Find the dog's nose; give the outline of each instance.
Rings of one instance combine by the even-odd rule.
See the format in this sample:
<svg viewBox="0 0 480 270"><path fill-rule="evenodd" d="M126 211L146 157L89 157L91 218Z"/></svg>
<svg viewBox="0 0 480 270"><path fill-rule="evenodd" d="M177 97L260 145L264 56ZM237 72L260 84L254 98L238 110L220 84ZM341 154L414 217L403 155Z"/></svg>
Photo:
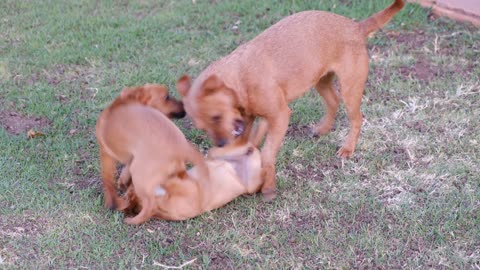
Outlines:
<svg viewBox="0 0 480 270"><path fill-rule="evenodd" d="M227 144L227 140L225 139L219 139L221 140L217 140L217 145L218 147L222 147L226 145Z"/></svg>
<svg viewBox="0 0 480 270"><path fill-rule="evenodd" d="M180 111L178 112L172 112L169 114L170 118L175 118L179 119L184 117L186 117L184 116L188 114L184 111Z"/></svg>
<svg viewBox="0 0 480 270"><path fill-rule="evenodd" d="M179 111L181 112L176 112L171 115L175 118L179 118L179 119L184 117L186 116L186 112L184 111Z"/></svg>

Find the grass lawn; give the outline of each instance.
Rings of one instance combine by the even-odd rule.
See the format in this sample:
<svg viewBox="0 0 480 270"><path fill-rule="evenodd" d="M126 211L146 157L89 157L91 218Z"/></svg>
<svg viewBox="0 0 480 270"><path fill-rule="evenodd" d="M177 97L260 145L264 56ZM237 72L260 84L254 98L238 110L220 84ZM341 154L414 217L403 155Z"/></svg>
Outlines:
<svg viewBox="0 0 480 270"><path fill-rule="evenodd" d="M99 175L99 162L94 132L96 118L123 87L153 82L167 84L173 92L176 79L185 72L195 76L212 61L228 53L286 15L308 9L323 9L357 19L362 19L387 6L391 0L259 1L187 0L97 1L37 1L1 0L0 9L0 269L107 269L160 268L156 263L178 266L195 258L189 269L480 269L480 32L478 28L441 19L433 20L417 5L409 4L382 30L369 40L371 68L362 106L365 121L354 158L343 161L334 155L348 130L348 121L342 108L333 132L321 138L311 138L308 127L319 120L324 111L319 97L313 91L291 104L293 113L288 133L277 161L278 198L272 203L263 203L260 196L242 197L222 208L185 222L150 221L138 227L124 225L122 214L104 210ZM205 134L192 129L189 118L177 122L189 139L204 150L211 144ZM31 128L46 135L27 140L27 131Z"/></svg>

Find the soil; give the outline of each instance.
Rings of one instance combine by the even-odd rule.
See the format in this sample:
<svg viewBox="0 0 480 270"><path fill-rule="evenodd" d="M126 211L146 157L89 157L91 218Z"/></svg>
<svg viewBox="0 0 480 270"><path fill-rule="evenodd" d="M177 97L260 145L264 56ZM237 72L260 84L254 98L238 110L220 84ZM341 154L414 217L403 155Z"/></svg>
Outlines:
<svg viewBox="0 0 480 270"><path fill-rule="evenodd" d="M28 116L23 116L19 113L13 110L0 110L0 127L6 130L7 133L13 135L25 134L26 137L28 130L33 129L36 131L43 131L47 129L51 124L50 120L44 117Z"/></svg>
<svg viewBox="0 0 480 270"><path fill-rule="evenodd" d="M400 49L401 51L411 55L417 60L411 65L405 65L398 68L397 73L405 79L416 79L423 83L427 84L437 77L443 77L453 75L468 78L475 72L475 66L471 63L453 63L446 65L439 66L428 59L425 55L424 50L434 50L434 44L438 43L438 51L431 51L438 56L453 56L458 57L463 53L453 46L449 46L450 39L456 38L455 36L447 35L444 33L430 33L422 31L403 32L391 31L384 34L394 43L390 46L380 46L372 45L368 48L370 55L377 55L383 58L389 56L392 50ZM389 80L393 72L380 67L376 67L371 70L370 80L377 78L382 81Z"/></svg>
<svg viewBox="0 0 480 270"><path fill-rule="evenodd" d="M307 138L312 137L313 134L310 127L307 125L300 125L290 124L289 128L288 126L286 137L299 138Z"/></svg>
<svg viewBox="0 0 480 270"><path fill-rule="evenodd" d="M418 58L415 64L411 66L403 66L399 68L399 72L405 79L409 79L411 77L415 78L423 82L428 82L440 74L437 73L439 69L436 67L432 66L432 65L429 61L422 57L421 57L419 58Z"/></svg>

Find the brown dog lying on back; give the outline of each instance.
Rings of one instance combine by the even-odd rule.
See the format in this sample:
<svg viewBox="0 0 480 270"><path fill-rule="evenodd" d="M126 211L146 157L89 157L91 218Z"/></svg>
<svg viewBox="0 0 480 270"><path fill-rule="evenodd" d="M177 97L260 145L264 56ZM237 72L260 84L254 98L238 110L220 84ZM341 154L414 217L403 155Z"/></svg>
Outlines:
<svg viewBox="0 0 480 270"><path fill-rule="evenodd" d="M359 22L334 14L322 11L306 11L288 16L269 28L252 40L242 45L227 56L211 64L198 76L190 87L190 80L188 76L180 77L177 88L183 97L185 109L197 128L205 130L216 145L221 147L230 143L238 137L248 136L256 116L262 117L267 123L268 130L261 154L265 180L262 190L265 199L269 200L275 198L275 159L287 130L291 111L287 105L302 95L313 86L323 98L327 112L314 129L315 133L321 135L328 133L332 129L340 100L344 101L351 127L347 137L337 154L344 159L353 155L363 121L360 107L364 89L368 74L369 60L366 45L367 36L387 23L404 5L404 0L396 0L389 7L365 20ZM333 81L336 76L341 87L339 94L334 90Z"/></svg>
<svg viewBox="0 0 480 270"><path fill-rule="evenodd" d="M201 175L208 179L208 168L201 153L190 143L186 140L183 134L174 123L165 116L180 117L184 115L182 104L170 98L165 87L157 85L147 85L137 88L124 90L120 96L105 110L101 114L97 122L96 134L99 145L103 185L105 193L105 206L114 209L125 209L129 204L118 196L115 186L114 176L116 161L125 165L120 177L122 183L128 182L130 176L143 206L141 212L135 217L125 219L128 224L141 224L152 216L155 205L155 189L172 177L185 171L187 161L192 163L198 167Z"/></svg>
<svg viewBox="0 0 480 270"><path fill-rule="evenodd" d="M154 217L166 220L185 220L199 215L205 212L221 207L239 196L245 194L252 194L258 192L262 183L261 176L261 163L260 152L250 143L239 145L232 145L222 148L212 148L209 153L209 158L206 162L210 172L210 178L203 178L199 172L198 167L194 167L186 172L174 176L160 187L156 187L156 207L154 211ZM130 205L124 210L128 214L134 214L142 210L143 206L135 192L136 186L130 184L125 195Z"/></svg>

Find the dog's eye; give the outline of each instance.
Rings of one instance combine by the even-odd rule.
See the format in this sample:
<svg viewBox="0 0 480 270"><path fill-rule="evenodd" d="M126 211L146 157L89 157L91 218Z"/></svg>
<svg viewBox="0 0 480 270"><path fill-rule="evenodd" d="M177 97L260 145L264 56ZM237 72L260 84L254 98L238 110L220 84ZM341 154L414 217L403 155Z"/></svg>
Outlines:
<svg viewBox="0 0 480 270"><path fill-rule="evenodd" d="M170 96L168 95L166 95L165 98L166 101L170 100Z"/></svg>
<svg viewBox="0 0 480 270"><path fill-rule="evenodd" d="M214 116L210 119L212 119L212 122L217 123L219 123L221 120L221 116L217 115L218 116Z"/></svg>

